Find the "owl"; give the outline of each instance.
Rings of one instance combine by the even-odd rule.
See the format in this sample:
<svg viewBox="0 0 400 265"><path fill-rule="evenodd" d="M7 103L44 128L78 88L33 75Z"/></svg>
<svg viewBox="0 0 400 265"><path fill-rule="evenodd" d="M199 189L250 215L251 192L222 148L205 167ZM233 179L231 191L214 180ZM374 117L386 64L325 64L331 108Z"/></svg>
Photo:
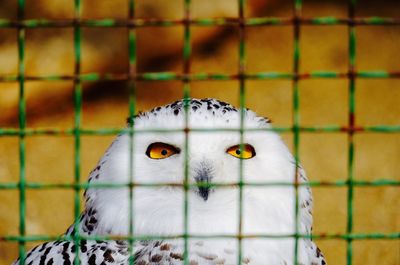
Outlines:
<svg viewBox="0 0 400 265"><path fill-rule="evenodd" d="M326 264L323 254L310 238L312 226L312 197L304 170L296 161L277 133L273 131L269 120L248 109L236 108L215 98L182 100L141 113L127 120L133 132L127 130L116 138L89 176L90 187L85 191L85 208L81 215L78 226L73 225L66 231L66 236L77 234L87 236L119 236L124 240L81 240L77 242L64 239L43 244L30 251L26 258L26 264L72 264L77 253L82 264L128 264L132 262L138 265L176 265L180 264L201 265L217 264L282 265L295 264L295 256L299 265L319 265ZM126 239L132 231L135 241L130 245ZM299 237L297 241L292 236L297 232L305 237ZM294 182L300 183L296 191ZM104 187L110 183L114 187Z"/></svg>

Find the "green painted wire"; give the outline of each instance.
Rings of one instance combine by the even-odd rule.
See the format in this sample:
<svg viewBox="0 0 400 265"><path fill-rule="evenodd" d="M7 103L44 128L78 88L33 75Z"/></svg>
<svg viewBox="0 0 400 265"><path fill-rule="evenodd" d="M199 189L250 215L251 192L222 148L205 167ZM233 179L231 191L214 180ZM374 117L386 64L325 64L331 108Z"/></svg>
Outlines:
<svg viewBox="0 0 400 265"><path fill-rule="evenodd" d="M78 189L99 188L112 188L147 187L151 188L158 187L184 187L184 184L170 183L147 183L139 182L115 183L111 182L107 183L104 182L100 183L96 183L82 182L78 184L72 183L48 183L26 182L24 183L25 189L73 189L80 188ZM239 185L253 187L270 187L279 186L294 187L295 184L286 182L248 182L226 183L218 183L214 182L211 186L216 187L239 187ZM400 186L400 181L386 178L384 179L379 179L371 181L361 181L353 180L352 185L355 187L371 187L394 186ZM348 180L340 180L338 181L325 182L319 181L310 181L306 183L298 183L297 186L326 187L348 187ZM8 190L17 189L20 187L19 183L0 183L0 189ZM189 188L196 188L200 184L188 184Z"/></svg>
<svg viewBox="0 0 400 265"><path fill-rule="evenodd" d="M189 254L188 239L190 238L189 233L189 220L188 216L189 212L188 193L190 187L189 184L189 169L190 171L189 162L189 136L187 130L185 133L184 152L185 150L184 165L184 183L183 187L184 189L184 202L183 206L184 214L184 238L183 236L184 242L184 253L183 251L184 264L187 265L189 264ZM185 115L185 126L187 129L189 122L189 115L190 89L190 85L186 81L183 85L184 94L184 98L183 103Z"/></svg>
<svg viewBox="0 0 400 265"><path fill-rule="evenodd" d="M183 56L183 72L185 76L183 80L183 99L185 132L184 153L185 154L184 161L184 202L183 206L184 214L184 245L183 260L185 265L189 265L189 253L188 240L190 237L188 232L189 230L189 220L188 216L189 212L188 196L189 186L189 142L189 115L190 93L190 80L186 76L190 74L191 60L191 33L189 21L190 17L191 0L185 0L183 4L184 12L184 16L185 24L184 22Z"/></svg>
<svg viewBox="0 0 400 265"><path fill-rule="evenodd" d="M336 233L328 234L325 233L312 235L308 234L299 234L297 237L307 239L330 240L334 239L349 240L347 239L360 240L400 240L400 233L396 233L358 233L346 234L348 233L340 234ZM132 238L132 240L165 240L181 238L183 239L186 235L182 234L174 234L176 235L160 236L148 235L134 236L134 238L128 236L122 236L100 235L89 236L81 235L81 240L128 240ZM61 236L37 235L29 235L27 236L8 236L0 237L0 241L19 242L30 242L45 241L64 240L74 242L74 236L63 235ZM279 234L281 235L273 234L246 234L241 236L242 239L253 239L257 238L266 239L284 239L293 238L295 234ZM236 234L216 234L206 235L202 234L200 235L192 234L190 238L197 239L237 239L240 237Z"/></svg>
<svg viewBox="0 0 400 265"><path fill-rule="evenodd" d="M292 86L293 94L293 126L294 156L295 162L294 185L295 200L294 201L294 211L295 229L294 238L295 242L294 247L294 265L298 265L298 244L299 236L298 238L299 230L299 202L298 183L299 156L300 134L299 128L300 126L300 119L299 106L300 102L299 89L299 81L298 77L300 69L300 27L299 20L301 19L302 7L302 0L294 0L294 10L293 8L295 22L294 20L293 37L294 37L293 58L293 88Z"/></svg>
<svg viewBox="0 0 400 265"><path fill-rule="evenodd" d="M25 48L25 29L19 27L17 32L18 44L18 64L19 86L19 99L18 104L19 130L25 130L26 126L26 110L25 87L25 64L24 60ZM20 162L19 185L19 233L21 237L25 236L26 232L26 171L25 165L26 163L26 158L25 147L26 149L25 136L23 135L19 135L19 158ZM25 265L26 252L25 241L19 241L18 250L19 248L20 263ZM22 20L24 18L25 8L25 0L18 0L18 19Z"/></svg>
<svg viewBox="0 0 400 265"><path fill-rule="evenodd" d="M134 77L137 71L136 38L136 28L133 26L128 28L128 57L129 55L128 69L129 83L128 81L129 95L129 117L134 117L136 109L136 81ZM134 217L134 211L133 213L134 205L133 201L134 195L134 185L129 185L129 233L130 237L128 241L128 253L135 253L134 242L135 244L135 239L134 230L135 226ZM134 138L135 134L134 127L134 118L128 123L129 127L129 135L130 139L129 150L129 169L130 183L134 183ZM128 14L128 18L131 20L135 18L135 0L129 0ZM129 260L129 264L132 265L135 263L135 255L130 255Z"/></svg>
<svg viewBox="0 0 400 265"><path fill-rule="evenodd" d="M247 72L240 77L236 74L208 73L201 72L197 73L182 74L173 72L147 72L145 73L138 73L133 77L126 73L84 73L77 75L57 75L25 76L24 79L28 81L65 81L78 79L82 81L94 82L103 81L128 81L134 79L138 81L182 81L185 79L196 82L213 80L218 81L238 80L240 78L252 80L292 80L294 77L293 72ZM350 72L326 71L310 71L312 72L299 73L297 77L299 80L310 79L339 79L348 78ZM396 79L400 78L400 71L393 71L376 70L372 71L362 71L351 73L358 78L372 79L386 79L391 78ZM19 75L0 75L0 82L4 83L9 82L14 82L19 80Z"/></svg>
<svg viewBox="0 0 400 265"><path fill-rule="evenodd" d="M352 130L356 133L400 133L400 125L381 125L349 128L335 125L329 125L327 126L303 127L285 127L263 128L249 128L245 131L271 131L281 133L291 133L297 130L303 133L340 133L347 132ZM74 129L44 128L27 128L23 129L9 128L0 128L0 137L5 136L37 136L44 135L57 137L63 135L69 136L74 135ZM91 135L95 136L106 135L117 135L121 133L129 133L130 129L124 128L110 128L90 129L80 128L79 132L82 135ZM239 132L241 128L192 128L191 131L194 132L210 133L219 132ZM137 129L133 128L134 133L146 133L150 132L155 133L171 133L182 132L182 129L161 129L157 128L151 129Z"/></svg>
<svg viewBox="0 0 400 265"><path fill-rule="evenodd" d="M82 87L81 80L75 78L74 83L74 176L74 183L79 185L81 176L80 177L81 163L81 141L80 130L81 124L82 102ZM80 259L78 254L79 250L80 240L79 217L81 212L80 201L80 189L78 185L75 189L74 198L74 232L73 236L74 242L74 250L76 254L73 263L76 265L80 265ZM74 75L79 76L81 69L81 29L79 25L74 26L74 61L75 59ZM76 20L80 20L82 7L81 6L81 0L74 0L74 17Z"/></svg>
<svg viewBox="0 0 400 265"><path fill-rule="evenodd" d="M122 19L105 18L103 19L81 19L78 24L82 27L86 27L90 28L97 27L128 27L132 26L137 27L150 27L155 26L162 27L166 27L182 25L184 22L180 19L144 19L138 18L126 20ZM360 17L351 19L334 17L320 17L304 18L299 21L302 25L316 25L320 26L343 25L350 23L357 25L400 25L400 18L372 16L374 17ZM13 20L7 19L0 19L0 28L15 28L19 27L28 28L67 28L73 27L76 22L72 19L53 20L40 18L40 19ZM276 26L293 25L292 17L252 17L250 18L245 18L244 22L247 27L266 26ZM222 18L197 18L189 20L189 24L197 26L212 26L237 25L241 22L238 19L221 17Z"/></svg>
<svg viewBox="0 0 400 265"><path fill-rule="evenodd" d="M350 23L348 28L349 44L349 63L348 61L349 69L349 102L348 125L349 128L355 128L355 98L356 82L354 74L356 67L356 30L353 24ZM348 168L347 172L348 176L347 216L347 222L346 233L350 235L353 231L353 204L354 190L353 186L354 176L354 131L348 131ZM353 253L352 238L348 238L347 241L346 255L346 259L347 265L351 265ZM356 7L356 0L349 0L348 13L349 18L352 19L355 17Z"/></svg>
<svg viewBox="0 0 400 265"><path fill-rule="evenodd" d="M245 33L245 26L244 21L246 4L246 0L238 0L238 16L240 21L239 28L239 43L238 56L239 60L238 65L239 85L239 89L240 123L240 128L239 132L240 136L240 153L241 159L239 159L239 184L238 217L238 254L237 263L238 265L242 264L243 256L243 243L242 239L243 231L243 178L243 164L244 136L244 127L245 105L246 104L245 95L246 91L244 75L246 70L246 56Z"/></svg>

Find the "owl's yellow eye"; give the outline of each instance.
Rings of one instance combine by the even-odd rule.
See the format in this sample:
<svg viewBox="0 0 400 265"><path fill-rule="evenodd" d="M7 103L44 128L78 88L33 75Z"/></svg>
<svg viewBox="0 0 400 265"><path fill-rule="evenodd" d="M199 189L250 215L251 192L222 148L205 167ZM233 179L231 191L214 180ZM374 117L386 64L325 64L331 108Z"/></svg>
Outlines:
<svg viewBox="0 0 400 265"><path fill-rule="evenodd" d="M249 144L243 144L243 148L241 151L240 145L236 145L229 148L228 148L226 152L231 155L237 158L248 159L249 159L255 156L256 154L255 149Z"/></svg>
<svg viewBox="0 0 400 265"><path fill-rule="evenodd" d="M146 155L150 158L155 159L163 159L172 156L172 155L180 153L180 149L171 145L159 142L157 142L149 145L146 151Z"/></svg>

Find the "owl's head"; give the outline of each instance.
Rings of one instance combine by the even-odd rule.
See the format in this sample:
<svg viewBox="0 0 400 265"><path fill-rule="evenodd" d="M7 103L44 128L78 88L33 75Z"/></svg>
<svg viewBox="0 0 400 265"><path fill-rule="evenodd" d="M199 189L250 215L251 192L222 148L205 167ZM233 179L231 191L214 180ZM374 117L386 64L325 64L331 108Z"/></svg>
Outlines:
<svg viewBox="0 0 400 265"><path fill-rule="evenodd" d="M186 209L189 219L189 229L193 232L200 232L207 226L209 231L234 233L238 230L239 198L243 198L244 227L250 232L258 232L263 229L273 230L278 220L278 231L293 232L293 212L294 192L291 186L268 187L259 183L294 183L295 164L292 156L278 135L272 131L269 120L247 109L238 109L229 104L213 99L192 99L187 101L180 101L142 113L128 120L134 129L133 134L121 134L113 143L99 163L100 169L92 175L91 182L118 183L134 183L132 193L132 209L129 209L129 188L89 189L87 197L99 215L99 229L105 233L125 234L128 230L129 210L133 211L134 226L137 233L149 234L171 234L184 232L185 199L188 203ZM251 220L252 211L271 217L265 219ZM244 186L242 195L240 195L240 186ZM213 222L222 218L225 222ZM282 221L283 216L289 217Z"/></svg>

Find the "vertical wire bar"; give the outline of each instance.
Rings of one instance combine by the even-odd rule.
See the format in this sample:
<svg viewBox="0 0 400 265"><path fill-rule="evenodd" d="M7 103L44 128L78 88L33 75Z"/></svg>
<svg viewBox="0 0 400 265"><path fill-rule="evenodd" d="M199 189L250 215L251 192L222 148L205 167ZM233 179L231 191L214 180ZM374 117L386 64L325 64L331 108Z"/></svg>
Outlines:
<svg viewBox="0 0 400 265"><path fill-rule="evenodd" d="M300 128L300 121L299 106L300 102L299 89L299 81L300 59L300 28L302 8L302 0L294 0L294 40L293 63L293 114L294 150L295 166L294 181L295 195L294 206L295 230L294 237L295 241L294 248L294 264L297 265L298 263L298 251L299 229L298 223L299 211L299 194L298 189L299 185L298 174L299 160Z"/></svg>
<svg viewBox="0 0 400 265"><path fill-rule="evenodd" d="M353 186L354 172L353 168L354 156L354 140L355 116L355 97L356 79L355 81L356 73L355 75L356 67L356 34L355 25L353 21L355 17L356 0L349 0L348 15L350 20L349 25L348 31L349 37L349 101L348 128L349 126L348 135L348 180L347 178L348 185L347 208L347 227L346 232L349 236L353 230ZM352 265L352 238L348 236L347 243L347 265Z"/></svg>
<svg viewBox="0 0 400 265"><path fill-rule="evenodd" d="M133 157L134 147L134 116L136 108L136 99L135 95L136 87L136 82L135 78L136 76L137 70L136 43L136 29L134 25L128 26L128 51L129 57L128 74L129 80L128 84L129 94L129 117L131 117L129 124L129 134L130 138L129 155L130 153L129 160L130 158L129 169L130 182L131 184L129 190L129 239L128 244L129 253L134 253L134 218L133 207L134 185L133 187L134 180ZM135 0L128 0L128 17L130 21L134 20L135 16ZM135 255L131 255L129 259L129 264L132 265L136 262L134 259Z"/></svg>
<svg viewBox="0 0 400 265"><path fill-rule="evenodd" d="M79 217L81 209L80 208L80 173L81 153L80 146L81 148L80 137L81 116L82 102L82 92L81 81L79 77L81 69L81 29L79 24L80 20L81 12L81 0L74 0L74 55L75 59L74 74L74 170L75 175L74 182L75 186L74 203L74 232L73 236L74 244L74 249L76 254L74 260L74 265L80 265L79 250L80 235L79 232Z"/></svg>
<svg viewBox="0 0 400 265"><path fill-rule="evenodd" d="M237 264L239 265L242 263L243 249L243 244L242 240L243 234L243 189L243 165L244 135L244 126L245 104L245 76L246 64L245 41L245 16L244 18L246 1L244 0L238 0L239 31L239 51L238 49L239 57L238 67L239 85L239 89L240 123L240 147L239 172L239 198L238 202L239 206L238 211L239 216L238 217L238 248L239 248Z"/></svg>
<svg viewBox="0 0 400 265"><path fill-rule="evenodd" d="M184 151L185 149L184 168L184 264L189 265L188 240L189 237L188 232L189 223L188 216L189 207L188 202L189 176L189 158L188 160L189 152L189 114L190 92L190 81L189 76L191 69L190 70L191 62L191 42L190 19L190 12L191 0L184 0L184 35L183 58L183 73L184 77L183 80L184 100L183 100L185 123L185 127L184 131L185 135Z"/></svg>
<svg viewBox="0 0 400 265"><path fill-rule="evenodd" d="M26 146L25 139L26 117L25 81L25 65L24 61L25 47L25 29L22 27L18 27L17 33L18 45L18 59L19 93L18 110L19 124L19 128L21 132L19 135L19 161L20 165L19 182L19 234L21 238L25 237L26 231L25 225L26 213L26 170L25 166L26 158L25 150ZM25 256L26 252L25 245L25 240L19 239L19 248L20 264L25 264ZM18 21L23 21L25 14L25 0L18 0Z"/></svg>

